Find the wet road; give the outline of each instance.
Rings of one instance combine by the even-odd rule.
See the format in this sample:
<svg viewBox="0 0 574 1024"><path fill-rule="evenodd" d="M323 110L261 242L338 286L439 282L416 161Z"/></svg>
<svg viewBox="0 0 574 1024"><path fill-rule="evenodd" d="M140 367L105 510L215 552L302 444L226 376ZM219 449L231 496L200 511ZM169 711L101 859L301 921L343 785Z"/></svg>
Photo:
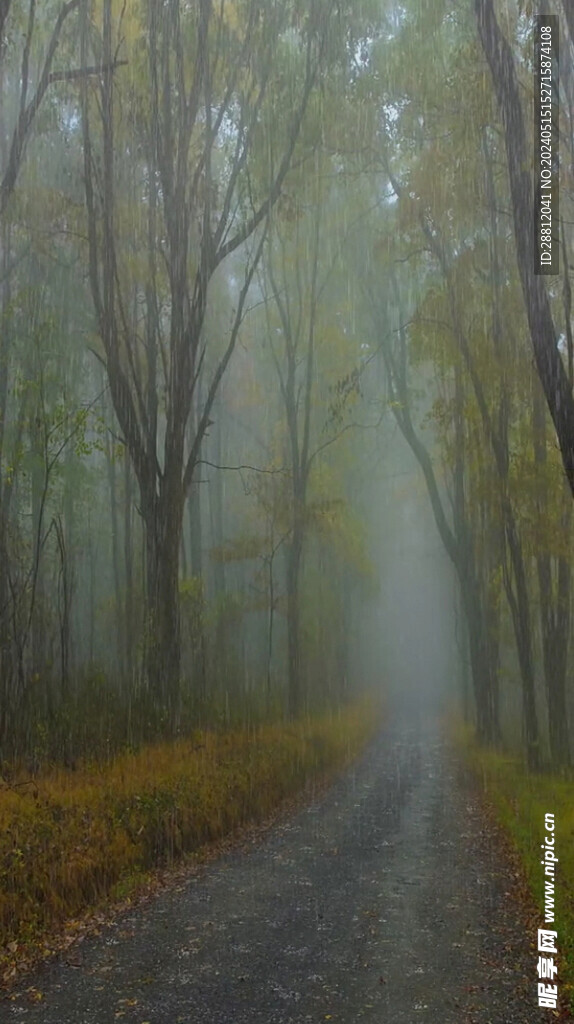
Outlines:
<svg viewBox="0 0 574 1024"><path fill-rule="evenodd" d="M404 724L379 737L349 771L315 802L278 823L249 850L235 849L142 906L127 912L99 936L86 937L73 958L56 960L22 983L19 998L0 1004L0 1021L46 1024L284 1024L331 1021L335 1024L531 1024L548 1019L536 1006L536 954L510 894L503 865L493 849L474 798L460 787L456 765L437 731L421 732Z"/></svg>

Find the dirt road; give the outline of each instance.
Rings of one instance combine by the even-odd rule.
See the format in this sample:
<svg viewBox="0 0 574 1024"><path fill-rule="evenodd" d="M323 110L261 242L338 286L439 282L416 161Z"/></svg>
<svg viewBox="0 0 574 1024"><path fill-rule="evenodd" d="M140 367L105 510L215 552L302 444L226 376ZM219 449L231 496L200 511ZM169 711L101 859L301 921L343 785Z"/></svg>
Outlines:
<svg viewBox="0 0 574 1024"><path fill-rule="evenodd" d="M456 765L436 730L421 731L403 724L380 736L361 759L321 797L271 829L250 850L233 850L175 887L123 915L103 935L87 938L73 955L53 962L22 984L19 998L0 1004L0 1021L45 1024L220 1024L356 1024L534 1024L551 1019L551 1012L537 1010L535 932L529 934L508 891L507 873L484 828L477 802L458 785Z"/></svg>

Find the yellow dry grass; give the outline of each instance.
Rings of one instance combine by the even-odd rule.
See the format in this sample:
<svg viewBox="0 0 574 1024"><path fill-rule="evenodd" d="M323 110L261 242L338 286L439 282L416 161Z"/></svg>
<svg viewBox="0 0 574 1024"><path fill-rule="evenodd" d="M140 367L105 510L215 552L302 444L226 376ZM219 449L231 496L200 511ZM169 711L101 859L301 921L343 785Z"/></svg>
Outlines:
<svg viewBox="0 0 574 1024"><path fill-rule="evenodd" d="M137 753L123 754L108 765L50 772L35 782L0 791L0 949L0 971L13 958L16 946L40 940L67 920L90 908L95 907L126 881L225 836L245 822L263 819L285 798L298 791L309 777L340 766L356 755L375 730L380 714L372 701L365 699L337 714L295 723L264 726L248 733L197 733L190 739L150 746Z"/></svg>

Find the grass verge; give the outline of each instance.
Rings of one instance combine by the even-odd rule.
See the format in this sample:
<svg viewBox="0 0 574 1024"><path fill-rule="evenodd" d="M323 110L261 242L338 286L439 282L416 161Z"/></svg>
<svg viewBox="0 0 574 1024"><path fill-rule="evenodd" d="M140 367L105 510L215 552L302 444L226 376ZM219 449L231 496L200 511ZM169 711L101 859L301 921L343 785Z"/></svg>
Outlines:
<svg viewBox="0 0 574 1024"><path fill-rule="evenodd" d="M35 781L0 790L0 976L8 985L24 950L44 944L47 937L71 918L102 905L109 897L129 892L144 875L218 840L245 823L263 820L285 799L300 790L309 778L343 766L359 752L374 732L381 717L372 701L364 700L338 713L317 719L262 727L249 733L196 733L192 739L150 746L137 753L120 755L110 765L52 772Z"/></svg>
<svg viewBox="0 0 574 1024"><path fill-rule="evenodd" d="M480 748L467 728L458 726L455 730L456 743L473 774L482 787L485 798L507 837L522 866L529 891L539 911L538 927L556 930L558 934L557 942L559 971L557 978L561 999L574 1011L574 781L549 773L530 774L519 757ZM555 848L558 861L555 872L555 924L544 925L544 868L540 861L545 857L541 845L545 840L545 813L555 814ZM533 972L536 964L537 933L531 935L533 947Z"/></svg>

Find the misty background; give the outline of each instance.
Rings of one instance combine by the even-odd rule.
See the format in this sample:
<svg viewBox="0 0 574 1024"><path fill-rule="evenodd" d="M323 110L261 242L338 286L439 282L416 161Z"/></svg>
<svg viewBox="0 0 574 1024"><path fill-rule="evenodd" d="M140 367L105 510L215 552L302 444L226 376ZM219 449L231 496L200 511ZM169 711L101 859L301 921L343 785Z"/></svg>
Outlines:
<svg viewBox="0 0 574 1024"><path fill-rule="evenodd" d="M559 87L562 268L556 278L535 276L528 253L533 197L508 153L533 153L532 99L536 25L528 4L477 0L473 9L439 2L226 0L221 5L73 0L67 4L0 4L0 753L3 763L68 763L206 726L220 728L343 710L366 689L422 715L462 713L484 743L523 749L530 765L569 765L572 661L571 423L574 364L571 323L572 27L567 5L550 5L561 26L564 59Z"/></svg>

